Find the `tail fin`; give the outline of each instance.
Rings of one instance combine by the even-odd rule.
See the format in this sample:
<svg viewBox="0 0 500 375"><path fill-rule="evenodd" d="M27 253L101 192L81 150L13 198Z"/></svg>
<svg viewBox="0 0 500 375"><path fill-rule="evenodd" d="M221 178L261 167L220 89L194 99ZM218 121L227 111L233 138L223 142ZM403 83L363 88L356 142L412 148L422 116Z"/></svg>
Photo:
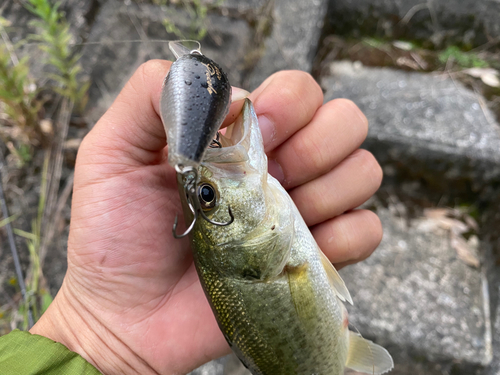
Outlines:
<svg viewBox="0 0 500 375"><path fill-rule="evenodd" d="M382 374L391 370L394 366L393 360L387 350L380 346L370 341L365 339L360 335L353 332L349 332L349 349L346 363L346 367L361 372L375 375Z"/></svg>

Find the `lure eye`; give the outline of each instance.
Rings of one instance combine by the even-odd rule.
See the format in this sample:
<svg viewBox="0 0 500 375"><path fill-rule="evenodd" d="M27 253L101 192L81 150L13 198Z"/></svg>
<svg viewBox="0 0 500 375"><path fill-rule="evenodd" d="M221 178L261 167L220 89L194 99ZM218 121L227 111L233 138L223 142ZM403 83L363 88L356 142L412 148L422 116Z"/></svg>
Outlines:
<svg viewBox="0 0 500 375"><path fill-rule="evenodd" d="M216 203L216 194L215 189L209 184L205 183L201 185L200 185L198 189L198 196L202 209L207 210L209 210L215 207Z"/></svg>

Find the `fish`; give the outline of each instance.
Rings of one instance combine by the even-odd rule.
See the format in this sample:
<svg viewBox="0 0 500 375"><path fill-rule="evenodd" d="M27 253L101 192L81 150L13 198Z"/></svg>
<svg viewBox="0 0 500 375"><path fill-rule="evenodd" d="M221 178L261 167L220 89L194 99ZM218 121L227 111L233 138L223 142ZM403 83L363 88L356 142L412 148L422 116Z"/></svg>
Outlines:
<svg viewBox="0 0 500 375"><path fill-rule="evenodd" d="M342 278L318 246L293 201L278 181L268 174L266 157L256 114L251 101L246 98L237 120L222 132L218 131L228 111L230 86L222 69L198 50L190 51L177 41L168 45L177 58L164 82L160 102L161 115L167 134L169 162L176 170L180 197L187 229L183 235L176 235L177 218L172 232L177 238L189 235L195 264L203 289L224 337L243 364L255 375L342 375L345 367L366 373L381 374L393 368L393 361L386 349L348 330L348 314L343 302L353 302Z"/></svg>
<svg viewBox="0 0 500 375"><path fill-rule="evenodd" d="M180 195L186 222L192 225L189 235L194 261L201 283L221 331L235 354L253 375L342 375L346 367L369 374L381 374L393 369L393 360L387 350L349 330L347 312L343 302L353 302L344 282L334 267L321 251L291 198L279 182L267 172L267 162L257 118L251 101L246 99L238 119L219 138L220 147L207 149L197 168L196 198L190 198L184 193L185 179L178 178ZM198 205L208 220L195 220L192 199L198 199ZM234 216L230 225L222 226L211 223L228 221L228 206Z"/></svg>

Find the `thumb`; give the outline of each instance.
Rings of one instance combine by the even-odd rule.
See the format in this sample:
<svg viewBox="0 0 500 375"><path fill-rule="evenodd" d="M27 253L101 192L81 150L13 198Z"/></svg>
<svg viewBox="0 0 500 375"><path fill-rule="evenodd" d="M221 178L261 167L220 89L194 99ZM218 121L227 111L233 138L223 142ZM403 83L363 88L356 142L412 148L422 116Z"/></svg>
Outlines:
<svg viewBox="0 0 500 375"><path fill-rule="evenodd" d="M163 80L168 73L171 65L171 61L151 60L141 65L127 83L112 105L85 138L81 149L82 153L88 152L95 157L101 156L118 160L146 165L156 161L161 151L166 145L166 134L159 113L159 103Z"/></svg>

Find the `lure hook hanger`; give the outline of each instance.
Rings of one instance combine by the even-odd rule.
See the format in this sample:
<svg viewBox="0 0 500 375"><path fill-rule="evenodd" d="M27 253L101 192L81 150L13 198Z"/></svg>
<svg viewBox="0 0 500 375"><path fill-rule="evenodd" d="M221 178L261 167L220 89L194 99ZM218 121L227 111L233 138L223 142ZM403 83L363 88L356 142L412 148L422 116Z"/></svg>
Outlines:
<svg viewBox="0 0 500 375"><path fill-rule="evenodd" d="M216 134L216 138L212 140L211 144L208 146L211 148L222 148L222 144L220 142L220 134L218 131Z"/></svg>
<svg viewBox="0 0 500 375"><path fill-rule="evenodd" d="M185 232L180 235L176 233L178 222L178 216L176 215L172 229L173 235L176 239L182 238L188 235L193 228L199 216L200 216L208 222L214 225L221 226L226 226L231 224L234 220L234 216L232 213L230 206L228 206L228 211L230 218L229 222L223 223L214 221L207 217L200 204L196 192L196 188L198 180L198 174L196 169L190 166L186 166L176 165L175 168L178 174L178 178L182 179L184 191L186 195L188 206L193 215L193 219Z"/></svg>

